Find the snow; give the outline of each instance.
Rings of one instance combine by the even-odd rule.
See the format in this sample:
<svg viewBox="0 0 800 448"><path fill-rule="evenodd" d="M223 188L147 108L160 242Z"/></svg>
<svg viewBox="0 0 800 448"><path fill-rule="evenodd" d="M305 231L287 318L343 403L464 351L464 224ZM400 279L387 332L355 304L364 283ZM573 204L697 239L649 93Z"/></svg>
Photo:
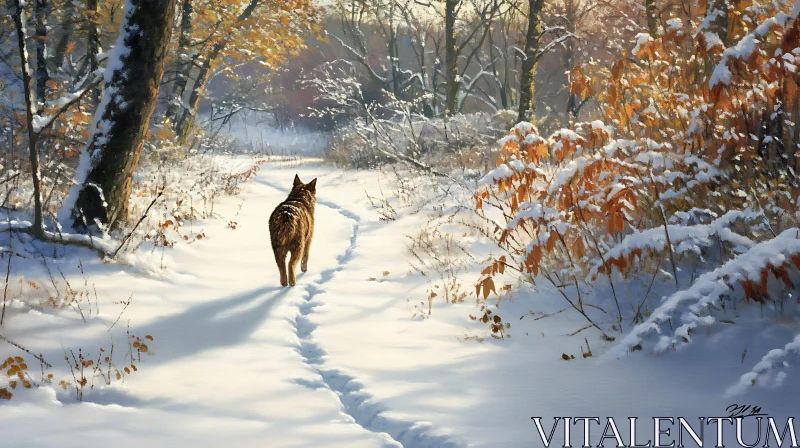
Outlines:
<svg viewBox="0 0 800 448"><path fill-rule="evenodd" d="M638 33L635 37L636 43L632 51L634 55L638 54L640 50L642 45L643 45L654 40L649 34L645 33Z"/></svg>
<svg viewBox="0 0 800 448"><path fill-rule="evenodd" d="M731 293L731 286L743 280L760 281L761 271L769 265L777 267L782 266L790 257L800 254L800 229L788 229L776 237L752 246L750 249L716 269L702 275L688 288L675 293L666 299L645 322L637 326L610 351L608 356L623 356L634 347L641 344L648 335L654 333L661 334L661 327L675 314L681 313L680 320L683 324L675 329L672 336L661 336L654 349L657 353L691 341L690 332L700 326L710 326L717 322L713 317L701 315L711 307L717 307L722 297Z"/></svg>
<svg viewBox="0 0 800 448"><path fill-rule="evenodd" d="M683 25L681 19L677 18L674 18L667 20L667 31L680 31L683 27Z"/></svg>
<svg viewBox="0 0 800 448"><path fill-rule="evenodd" d="M418 213L400 214L395 222L382 222L364 192L374 196L393 184L378 171L344 171L317 160L276 159L264 166L239 197L219 198L214 213L225 218L193 222L208 238L165 250L163 278L116 264L106 264L87 250L74 248L50 262L76 287L86 282L97 291L96 312L84 324L77 312L31 307L15 298L2 335L43 353L58 378L67 377L61 346L97 355L97 348L122 339L128 324L135 335L153 334L152 353L125 382L88 391L82 402L75 401L74 391L46 386L16 392L11 401L0 400L0 428L6 444L32 446L114 446L371 447L541 447L531 416L539 416L548 431L554 416L612 416L622 423L630 416L719 416L731 403L722 393L750 370L751 358L785 343L787 332L741 322L674 355L642 359L640 354L599 362L609 345L588 331L566 336L583 325L580 315L565 313L534 321L529 311L556 312L564 302L556 288L543 283L504 300L498 312L511 323L512 338L498 342L486 336L485 327L467 317L476 312L472 298L457 304L434 302L431 319L411 318L414 304L424 299L433 279L411 272L405 235L417 235L428 218ZM308 272L299 276L297 288L280 288L265 224L274 206L285 198L296 172L304 181L317 177L316 228ZM796 385L786 382L790 392L766 389L744 396L778 419L796 412ZM46 285L49 281L39 265L32 263L13 273ZM495 246L481 235L464 235L460 240L483 252ZM581 360L579 348L585 335L596 356ZM132 302L113 331L107 330L123 308L119 303L132 295ZM28 355L7 344L0 344L1 357ZM740 363L743 345L754 355ZM576 360L562 361L561 353L576 354ZM485 337L484 343L464 339L469 336ZM471 288L472 275L465 274L462 280ZM76 266L81 258L86 281ZM236 230L225 226L235 216Z"/></svg>
<svg viewBox="0 0 800 448"><path fill-rule="evenodd" d="M755 365L751 371L743 375L738 383L732 386L726 391L726 395L731 396L742 394L755 383L760 386L764 385L762 380L764 376L768 375L780 367L789 367L787 360L793 355L800 355L800 333L792 341L788 343L781 349L773 349L764 356L760 362ZM772 382L774 386L780 386L785 376L785 372L779 372L771 378L767 378L767 386Z"/></svg>
<svg viewBox="0 0 800 448"><path fill-rule="evenodd" d="M774 17L770 17L759 24L756 29L742 37L735 45L724 50L721 59L714 69L709 80L709 85L712 89L719 84L728 85L732 82L732 75L728 65L731 60L736 59L749 59L757 47L763 37L772 29L777 26L781 27L786 26L788 21L796 18L800 9L798 6L800 3L796 3L792 15L783 14L779 14Z"/></svg>
<svg viewBox="0 0 800 448"><path fill-rule="evenodd" d="M77 100L87 92L103 73L99 68L96 72L90 74L83 80L78 85L85 86L74 92L68 93L57 99L46 103L42 110L47 110L51 109L55 112L48 114L36 114L33 118L33 124L34 132L39 133L44 129L51 124L61 110Z"/></svg>
<svg viewBox="0 0 800 448"><path fill-rule="evenodd" d="M507 164L501 164L496 168L488 172L484 177L479 180L478 185L484 185L492 183L501 180L505 179L510 178L515 174L511 167Z"/></svg>

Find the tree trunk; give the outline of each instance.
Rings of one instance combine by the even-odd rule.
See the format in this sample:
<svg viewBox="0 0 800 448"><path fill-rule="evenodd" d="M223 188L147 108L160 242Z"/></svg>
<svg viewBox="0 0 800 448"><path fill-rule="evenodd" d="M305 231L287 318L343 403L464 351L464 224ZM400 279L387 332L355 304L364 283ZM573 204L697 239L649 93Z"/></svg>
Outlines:
<svg viewBox="0 0 800 448"><path fill-rule="evenodd" d="M391 62L392 82L392 91L396 99L400 97L401 92L399 90L400 83L398 70L399 58L399 49L397 40L397 36L394 19L396 2L390 2L389 23L389 40L387 44L389 57Z"/></svg>
<svg viewBox="0 0 800 448"><path fill-rule="evenodd" d="M87 47L87 56L89 63L89 73L96 71L99 67L98 56L100 52L100 35L98 21L98 0L87 0L88 22ZM98 87L91 92L90 101L92 105L98 105L100 100L100 96L102 92L102 87Z"/></svg>
<svg viewBox="0 0 800 448"><path fill-rule="evenodd" d="M658 37L658 21L655 0L645 0L645 5L647 20L647 24L650 36L654 39Z"/></svg>
<svg viewBox="0 0 800 448"><path fill-rule="evenodd" d="M211 67L213 63L227 46L229 34L215 44L213 48L207 53L200 70L193 84L188 104L188 108L185 108L179 119L176 120L173 128L178 137L178 144L184 144L194 123L199 104L207 81L211 73ZM247 7L241 12L234 22L239 23L251 17L261 0L250 0Z"/></svg>
<svg viewBox="0 0 800 448"><path fill-rule="evenodd" d="M62 34L55 46L52 60L55 67L61 69L65 60L68 46L74 37L76 18L76 11L75 0L66 0L64 4L62 16Z"/></svg>
<svg viewBox="0 0 800 448"><path fill-rule="evenodd" d="M96 116L100 118L87 150L92 162L71 212L74 228L84 230L89 226L98 222L111 228L117 227L128 219L132 178L142 150L149 120L154 110L170 39L177 0L127 0L122 33L116 45L124 45L127 51L118 53L118 61L109 61L109 67L115 67L105 91L102 106Z"/></svg>
<svg viewBox="0 0 800 448"><path fill-rule="evenodd" d="M728 46L728 31L729 21L728 0L718 0L713 2L711 7L712 9L711 13L716 14L711 24L711 30L716 33L725 48Z"/></svg>
<svg viewBox="0 0 800 448"><path fill-rule="evenodd" d="M170 104L169 104L165 115L167 119L175 120L179 117L182 111L182 100L193 65L191 60L181 53L187 51L191 48L191 37L192 27L191 20L193 13L193 9L192 0L183 0L181 10L181 27L178 41L177 74L173 87Z"/></svg>
<svg viewBox="0 0 800 448"><path fill-rule="evenodd" d="M224 48L224 44L218 43L206 57L194 81L187 106L175 124L175 131L177 135L179 145L183 145L186 141L190 131L194 125L195 118L206 83L211 72L211 62L216 59Z"/></svg>
<svg viewBox="0 0 800 448"><path fill-rule="evenodd" d="M522 63L520 86L520 99L518 115L518 121L529 121L533 118L533 114L535 109L535 88L536 66L539 50L539 40L541 33L541 25L540 16L543 5L543 0L529 0L528 28L526 33L525 54L525 58Z"/></svg>
<svg viewBox="0 0 800 448"><path fill-rule="evenodd" d="M17 32L17 43L21 61L23 85L26 107L26 122L28 134L28 140L33 187L34 211L34 219L32 234L39 238L44 238L44 228L41 195L41 180L38 147L39 136L34 127L34 120L37 110L37 101L34 90L34 82L29 64L26 37L26 30L25 25L27 21L25 11L19 0L9 0L9 7Z"/></svg>
<svg viewBox="0 0 800 448"><path fill-rule="evenodd" d="M35 22L37 67L36 72L36 89L38 101L44 102L46 99L46 90L49 79L49 73L47 67L47 26L46 22L49 11L49 6L47 0L36 0L35 14L36 18Z"/></svg>
<svg viewBox="0 0 800 448"><path fill-rule="evenodd" d="M460 0L446 0L445 5L445 72L446 96L445 111L446 115L454 115L457 111L458 94L460 90L460 82L458 74L458 69L459 49L457 44L455 27L456 23L456 9Z"/></svg>

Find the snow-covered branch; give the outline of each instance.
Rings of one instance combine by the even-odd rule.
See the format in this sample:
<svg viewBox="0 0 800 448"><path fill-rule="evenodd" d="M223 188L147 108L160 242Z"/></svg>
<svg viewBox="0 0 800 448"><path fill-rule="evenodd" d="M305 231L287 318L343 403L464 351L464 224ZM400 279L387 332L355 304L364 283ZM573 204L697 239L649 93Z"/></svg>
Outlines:
<svg viewBox="0 0 800 448"><path fill-rule="evenodd" d="M744 283L766 284L765 271L783 272L790 260L800 256L800 229L793 228L783 232L776 237L757 244L744 253L732 259L716 269L701 276L687 289L682 290L667 298L652 314L646 321L636 327L609 352L609 356L616 357L622 356L635 347L640 347L646 337L654 333L660 334L663 326L675 316L680 315L681 325L673 331L671 335L661 335L653 350L659 352L690 342L692 331L699 326L709 326L716 323L716 318L705 313L709 307L716 307L724 297L739 291L740 295L745 287L737 285Z"/></svg>
<svg viewBox="0 0 800 448"><path fill-rule="evenodd" d="M793 340L788 343L782 348L770 350L749 372L742 375L739 381L734 385L728 388L726 392L727 397L742 394L749 388L756 385L763 386L770 386L768 385L780 386L784 381L787 375L781 370L789 366L788 361L791 357L800 355L800 334L797 334Z"/></svg>

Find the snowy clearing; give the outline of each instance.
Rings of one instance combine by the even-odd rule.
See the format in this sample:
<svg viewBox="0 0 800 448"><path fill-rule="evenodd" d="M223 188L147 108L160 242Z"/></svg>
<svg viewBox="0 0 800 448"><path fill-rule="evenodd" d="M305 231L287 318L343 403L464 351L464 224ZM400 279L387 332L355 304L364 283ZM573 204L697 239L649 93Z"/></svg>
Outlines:
<svg viewBox="0 0 800 448"><path fill-rule="evenodd" d="M562 308L561 298L546 285L521 291L500 306L512 326L510 340L486 338L486 326L468 319L476 311L474 303L449 304L435 300L431 319L412 319L413 305L425 299L430 280L412 271L406 236L418 233L425 216L407 213L390 222L381 221L364 193L374 194L390 180L377 171L343 171L314 159L267 163L239 196L221 198L217 205L218 214L239 224L232 230L222 219L194 223L208 238L165 251L163 279L102 261L88 251L76 249L53 261L74 286L86 283L97 290L96 313L84 322L78 312L51 313L12 301L13 318L6 321L4 336L26 347L35 347L54 366L55 380L69 376L63 350L82 348L87 357L98 357L97 347L109 347L109 326L116 321L126 299L133 296L116 329L127 326L137 335L152 335L151 355L138 365L140 371L111 386L87 391L79 403L72 388L63 390L55 384L16 392L12 401L0 400L0 426L4 444L34 446L121 446L388 447L543 447L531 417L540 416L548 433L555 416L587 416L626 418L725 416L731 403L759 405L770 416L783 420L797 410L798 383L792 379L780 389L754 388L742 397L725 398L724 393L771 348L782 346L798 330L789 325L768 327L743 320L710 333L679 352L658 356L635 353L621 359L599 359L610 346L588 331L572 337L564 334L584 326L579 316L565 312L543 320L522 319L529 311L552 312ZM296 288L280 288L267 232L267 220L274 206L285 198L295 172L305 181L318 176L316 226L308 272L299 276ZM22 274L27 281L48 282L32 263ZM23 355L33 365L31 357L5 343L0 348L0 357ZM581 359L579 350L586 335L596 356ZM467 234L465 241L485 250L491 242ZM576 355L576 360L562 361L562 353ZM485 337L482 344L468 337ZM80 258L86 281L77 265Z"/></svg>

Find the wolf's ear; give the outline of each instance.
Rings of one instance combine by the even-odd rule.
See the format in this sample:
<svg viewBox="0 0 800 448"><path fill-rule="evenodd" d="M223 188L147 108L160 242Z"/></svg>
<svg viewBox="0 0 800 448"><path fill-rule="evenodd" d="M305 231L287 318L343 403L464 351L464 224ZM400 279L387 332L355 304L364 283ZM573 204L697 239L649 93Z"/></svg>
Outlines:
<svg viewBox="0 0 800 448"><path fill-rule="evenodd" d="M316 188L316 184L317 178L314 178L312 181L307 184L307 189L313 193L315 193Z"/></svg>
<svg viewBox="0 0 800 448"><path fill-rule="evenodd" d="M294 186L301 185L302 183L302 182L297 174L296 174L294 178L293 185Z"/></svg>

